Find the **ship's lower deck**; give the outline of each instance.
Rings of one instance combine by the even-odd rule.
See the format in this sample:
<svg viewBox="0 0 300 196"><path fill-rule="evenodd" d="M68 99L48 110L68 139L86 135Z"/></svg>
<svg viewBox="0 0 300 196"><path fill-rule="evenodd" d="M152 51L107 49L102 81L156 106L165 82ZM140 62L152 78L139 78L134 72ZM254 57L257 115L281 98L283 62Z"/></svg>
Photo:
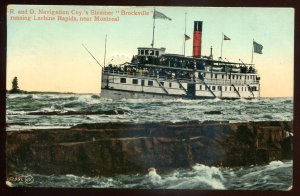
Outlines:
<svg viewBox="0 0 300 196"><path fill-rule="evenodd" d="M205 96L199 97L201 96L197 96L179 95L174 95L158 93L144 92L138 92L116 89L101 89L101 97L105 98L116 99L213 99L214 97Z"/></svg>
<svg viewBox="0 0 300 196"><path fill-rule="evenodd" d="M258 98L260 88L259 83L235 81L231 82L225 82L221 80L211 81L213 80L199 80L195 81L187 80L181 80L161 78L126 75L112 74L102 74L101 93L101 97L120 99L124 98L129 99L163 99L167 98L174 99L178 98L189 99L209 99L213 98L228 99L237 99L242 98L249 99Z"/></svg>

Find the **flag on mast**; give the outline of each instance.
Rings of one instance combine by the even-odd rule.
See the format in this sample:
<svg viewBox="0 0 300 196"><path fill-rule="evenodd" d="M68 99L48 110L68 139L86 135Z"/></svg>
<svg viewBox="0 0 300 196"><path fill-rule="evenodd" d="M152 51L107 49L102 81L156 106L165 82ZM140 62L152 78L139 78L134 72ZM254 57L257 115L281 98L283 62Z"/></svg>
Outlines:
<svg viewBox="0 0 300 196"><path fill-rule="evenodd" d="M230 40L232 39L227 36L225 34L223 39L226 40Z"/></svg>
<svg viewBox="0 0 300 196"><path fill-rule="evenodd" d="M156 19L167 19L171 21L172 19L168 17L164 14L155 10L154 11L153 18Z"/></svg>
<svg viewBox="0 0 300 196"><path fill-rule="evenodd" d="M188 35L184 34L185 40L187 40L191 39Z"/></svg>
<svg viewBox="0 0 300 196"><path fill-rule="evenodd" d="M262 54L262 52L263 46L260 44L254 41L253 40L253 44L254 50L253 48L254 53Z"/></svg>
<svg viewBox="0 0 300 196"><path fill-rule="evenodd" d="M223 51L222 53L223 49L223 41L226 40L224 41L229 40L231 40L231 38L230 38L224 34L222 32L222 36L221 47L221 57L220 57L222 60L222 55Z"/></svg>

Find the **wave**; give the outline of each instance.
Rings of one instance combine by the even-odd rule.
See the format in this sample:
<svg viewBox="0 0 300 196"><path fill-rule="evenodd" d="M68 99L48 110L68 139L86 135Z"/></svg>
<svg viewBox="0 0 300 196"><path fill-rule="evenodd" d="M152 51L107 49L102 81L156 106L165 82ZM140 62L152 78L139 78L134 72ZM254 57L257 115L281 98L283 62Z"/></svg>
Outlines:
<svg viewBox="0 0 300 196"><path fill-rule="evenodd" d="M190 170L176 170L171 173L162 175L158 175L155 168L150 168L148 173L142 183L144 187L153 188L177 189L218 189L220 190L225 188L222 182L224 179L221 172L218 168L214 167L210 167L203 165L197 164Z"/></svg>
<svg viewBox="0 0 300 196"><path fill-rule="evenodd" d="M127 111L121 110L100 110L96 111L84 110L78 110L76 111L45 111L29 112L25 114L30 115L41 115L45 116L58 115L121 115L125 113Z"/></svg>
<svg viewBox="0 0 300 196"><path fill-rule="evenodd" d="M220 169L216 167L211 167L201 164L197 164L192 168L196 171L200 181L204 182L211 186L214 189L225 189L225 188L222 182L225 180L222 173Z"/></svg>
<svg viewBox="0 0 300 196"><path fill-rule="evenodd" d="M18 100L23 99L30 99L34 96L33 95L23 94L9 94L8 93L7 98L11 100L16 99L20 99Z"/></svg>
<svg viewBox="0 0 300 196"><path fill-rule="evenodd" d="M223 100L219 99L205 100L165 99L131 99L115 100L102 98L96 95L60 94L16 94L9 94L7 97L6 114L10 117L8 122L15 123L23 122L25 116L28 123L35 124L38 119L54 123L59 123L63 126L67 122L71 121L74 124L101 122L119 121L122 122L156 122L167 121L178 122L192 120L196 120L200 122L211 121L246 122L251 121L288 121L293 119L293 111L292 98L261 98L253 100ZM111 115L108 118L105 113L101 114L95 118L93 117L81 119L76 117L76 112L82 115L96 115L97 111L123 111L124 115ZM60 117L60 119L46 118L46 115L52 115L57 114L65 113L66 115ZM36 114L30 118L29 114Z"/></svg>
<svg viewBox="0 0 300 196"><path fill-rule="evenodd" d="M42 187L70 187L93 188L126 188L143 189L147 188L156 189L183 189L206 190L210 189L221 190L227 189L240 190L286 190L292 186L292 170L293 162L291 161L273 161L266 165L232 168L212 167L201 164L196 164L190 168L184 168L165 171L154 168L150 168L147 174L118 175L106 177L96 176L97 177L78 176L73 174L61 175L46 175L27 173L18 175L23 176L30 175L34 177L34 184L27 184L24 186ZM23 186L25 184L11 182L13 187Z"/></svg>
<svg viewBox="0 0 300 196"><path fill-rule="evenodd" d="M154 168L149 168L148 172L149 170L149 172L145 177L144 181L141 183L146 183L146 184L150 183L155 186L162 185L163 181L162 183L162 177L156 173L156 169Z"/></svg>
<svg viewBox="0 0 300 196"><path fill-rule="evenodd" d="M226 183L229 188L247 190L287 190L291 186L292 182L292 176L293 174L292 169L293 165L291 160L286 162L278 161L273 161L266 165L260 166L253 166L249 168L244 168L236 169L233 171L236 176L235 178L228 178ZM229 172L227 170L226 175L229 175Z"/></svg>

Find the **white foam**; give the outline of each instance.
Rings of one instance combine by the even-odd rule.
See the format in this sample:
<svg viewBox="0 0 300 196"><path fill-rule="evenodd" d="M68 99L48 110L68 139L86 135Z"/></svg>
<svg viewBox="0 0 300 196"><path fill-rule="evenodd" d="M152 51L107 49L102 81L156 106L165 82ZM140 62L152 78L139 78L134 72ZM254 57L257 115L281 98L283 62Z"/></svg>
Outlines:
<svg viewBox="0 0 300 196"><path fill-rule="evenodd" d="M176 171L173 175L163 179L163 184L164 184L166 188L171 189L215 189L221 190L226 188L223 184L224 179L221 173L218 168L205 166L205 165L198 164L193 167L193 171L189 172L185 172L181 174L177 172Z"/></svg>
<svg viewBox="0 0 300 196"><path fill-rule="evenodd" d="M94 98L90 95L81 95L78 97L78 101L89 104L99 104L101 103L101 99L98 99Z"/></svg>
<svg viewBox="0 0 300 196"><path fill-rule="evenodd" d="M31 99L36 100L42 99L44 97L42 95L38 94L32 94L31 97Z"/></svg>
<svg viewBox="0 0 300 196"><path fill-rule="evenodd" d="M146 177L147 177L148 180L154 185L158 185L162 183L162 180L161 176L156 173L156 169L154 168L149 168L148 170L149 172Z"/></svg>
<svg viewBox="0 0 300 196"><path fill-rule="evenodd" d="M13 187L13 185L10 181L6 181L5 184L9 187Z"/></svg>
<svg viewBox="0 0 300 196"><path fill-rule="evenodd" d="M66 174L66 177L78 178L76 177L79 177L72 174Z"/></svg>
<svg viewBox="0 0 300 196"><path fill-rule="evenodd" d="M282 161L273 161L268 164L271 166L280 166L284 164Z"/></svg>
<svg viewBox="0 0 300 196"><path fill-rule="evenodd" d="M223 183L219 180L215 179L210 178L212 179L201 177L200 178L199 176L195 178L199 180L199 182L201 182L205 183L209 185L214 189L222 190L226 188L224 187Z"/></svg>
<svg viewBox="0 0 300 196"><path fill-rule="evenodd" d="M132 103L151 103L164 102L163 100L159 99L127 99L123 98L122 100L123 102Z"/></svg>
<svg viewBox="0 0 300 196"><path fill-rule="evenodd" d="M287 191L291 191L293 189L293 185L291 185L287 190Z"/></svg>
<svg viewBox="0 0 300 196"><path fill-rule="evenodd" d="M213 166L211 167L201 164L197 164L192 167L197 173L196 179L201 182L203 182L211 186L212 188L217 189L225 189L225 188L222 182L226 181L225 180L223 176L221 170L220 172L219 168Z"/></svg>
<svg viewBox="0 0 300 196"><path fill-rule="evenodd" d="M224 178L221 171L220 172L219 168L213 166L211 167L201 164L195 164L197 165L193 166L193 169L199 172L204 173L207 177L212 179L213 178L217 177L221 179L222 180L224 180Z"/></svg>
<svg viewBox="0 0 300 196"><path fill-rule="evenodd" d="M208 102L216 102L223 101L223 100L219 98L215 98L213 99L209 99ZM226 101L226 100L225 99L225 101Z"/></svg>

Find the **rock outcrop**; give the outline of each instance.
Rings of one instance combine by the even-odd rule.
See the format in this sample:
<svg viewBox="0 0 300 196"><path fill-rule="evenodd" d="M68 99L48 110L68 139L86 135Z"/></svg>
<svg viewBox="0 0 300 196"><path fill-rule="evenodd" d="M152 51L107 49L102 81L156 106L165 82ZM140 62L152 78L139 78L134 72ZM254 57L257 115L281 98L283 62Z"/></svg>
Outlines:
<svg viewBox="0 0 300 196"><path fill-rule="evenodd" d="M148 168L153 167L160 169L166 169L182 167L188 167L196 163L201 163L206 165L227 166L241 166L267 163L273 160L292 159L292 137L290 136L293 131L292 122L260 122L238 123L214 122L201 123L195 122L185 122L177 123L163 122L161 123L115 123L93 124L83 124L67 129L12 131L7 132L6 154L8 174L18 171L28 170L35 173L46 174L70 174L92 176L110 175L120 173L127 173L146 172Z"/></svg>

